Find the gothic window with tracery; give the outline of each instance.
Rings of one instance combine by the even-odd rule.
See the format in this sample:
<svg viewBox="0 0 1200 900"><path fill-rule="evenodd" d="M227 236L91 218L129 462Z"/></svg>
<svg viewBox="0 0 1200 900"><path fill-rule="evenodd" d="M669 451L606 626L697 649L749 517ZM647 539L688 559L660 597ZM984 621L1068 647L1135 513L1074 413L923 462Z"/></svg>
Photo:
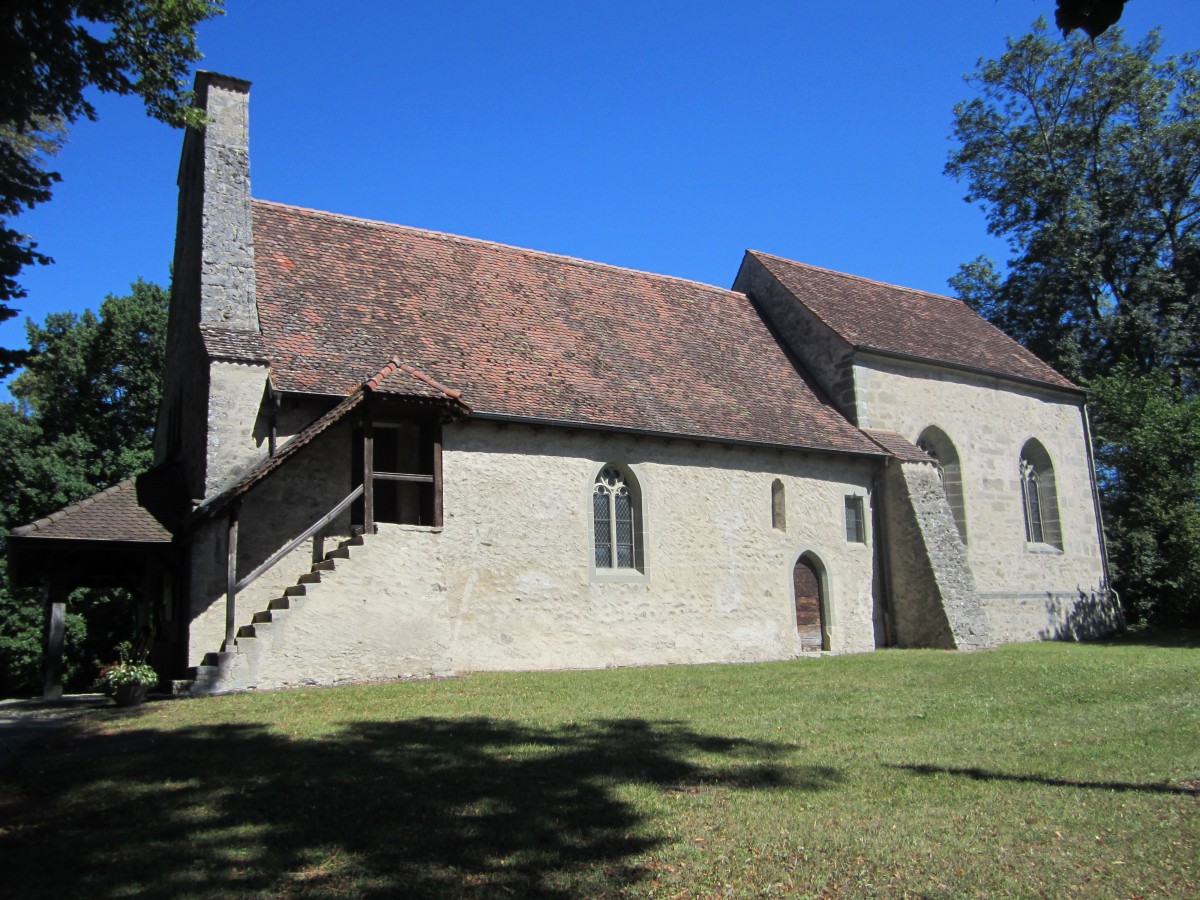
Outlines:
<svg viewBox="0 0 1200 900"><path fill-rule="evenodd" d="M1020 487L1026 539L1029 543L1046 544L1062 550L1062 544L1053 468L1048 455L1039 442L1031 439L1022 451L1019 463Z"/></svg>
<svg viewBox="0 0 1200 900"><path fill-rule="evenodd" d="M593 490L593 514L595 562L596 569L640 569L642 564L639 543L638 519L640 512L636 491L624 472L618 467L610 465L604 467L596 477Z"/></svg>

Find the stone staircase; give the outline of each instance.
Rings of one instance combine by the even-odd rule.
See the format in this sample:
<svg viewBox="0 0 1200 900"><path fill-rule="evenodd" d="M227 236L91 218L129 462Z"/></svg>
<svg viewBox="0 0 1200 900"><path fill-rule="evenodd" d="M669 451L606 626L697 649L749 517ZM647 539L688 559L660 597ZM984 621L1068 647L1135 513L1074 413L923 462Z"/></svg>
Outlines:
<svg viewBox="0 0 1200 900"><path fill-rule="evenodd" d="M262 665L285 642L288 620L302 609L325 579L365 544L364 536L358 534L340 542L336 548L328 552L279 596L269 601L267 608L254 613L249 624L238 628L233 647L205 654L201 664L192 668L189 679L175 683L175 693L199 696L253 689L259 686L259 672Z"/></svg>

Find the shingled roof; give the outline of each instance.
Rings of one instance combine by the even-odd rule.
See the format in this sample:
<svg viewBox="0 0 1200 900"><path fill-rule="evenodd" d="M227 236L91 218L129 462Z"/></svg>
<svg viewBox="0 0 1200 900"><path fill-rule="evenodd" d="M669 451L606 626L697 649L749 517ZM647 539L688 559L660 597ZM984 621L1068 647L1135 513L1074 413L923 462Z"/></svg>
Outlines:
<svg viewBox="0 0 1200 900"><path fill-rule="evenodd" d="M30 524L12 529L10 538L40 538L60 540L145 543L169 543L189 506L178 467L168 464L121 482L79 502L68 506Z"/></svg>
<svg viewBox="0 0 1200 900"><path fill-rule="evenodd" d="M872 429L863 429L865 433L895 458L902 462L934 463L937 462L924 451L898 433L890 430Z"/></svg>
<svg viewBox="0 0 1200 900"><path fill-rule="evenodd" d="M747 254L757 260L799 301L854 348L932 361L1077 391L1078 387L957 299L879 282L821 268L750 250Z"/></svg>
<svg viewBox="0 0 1200 900"><path fill-rule="evenodd" d="M842 417L795 366L744 295L704 284L481 241L255 200L253 210L259 318L276 388L285 391L347 395L377 371L379 359L397 358L429 378L439 391L458 391L476 415L611 428L710 439L878 455L880 449Z"/></svg>

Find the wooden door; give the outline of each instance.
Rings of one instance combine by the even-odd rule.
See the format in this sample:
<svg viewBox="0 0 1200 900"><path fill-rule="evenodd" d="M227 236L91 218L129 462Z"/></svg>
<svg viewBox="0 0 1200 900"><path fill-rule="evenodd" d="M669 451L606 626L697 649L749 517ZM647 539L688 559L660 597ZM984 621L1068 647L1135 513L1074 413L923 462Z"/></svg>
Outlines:
<svg viewBox="0 0 1200 900"><path fill-rule="evenodd" d="M824 615L824 606L819 573L813 563L803 556L795 565L793 576L796 622L802 650L806 651L827 649L824 639L825 630Z"/></svg>

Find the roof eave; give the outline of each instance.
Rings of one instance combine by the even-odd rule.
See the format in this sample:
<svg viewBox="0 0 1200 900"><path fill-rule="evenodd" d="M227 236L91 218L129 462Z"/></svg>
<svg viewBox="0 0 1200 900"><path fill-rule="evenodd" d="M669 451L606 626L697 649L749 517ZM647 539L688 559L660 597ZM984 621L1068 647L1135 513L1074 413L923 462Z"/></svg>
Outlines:
<svg viewBox="0 0 1200 900"><path fill-rule="evenodd" d="M680 440L714 444L742 446L761 449L780 450L870 459L888 458L889 454L883 451L841 449L788 443L759 441L742 438L666 431L582 421L484 412L475 410L471 418L475 420L483 420L534 427L558 427L594 431L611 432L667 440Z"/></svg>

